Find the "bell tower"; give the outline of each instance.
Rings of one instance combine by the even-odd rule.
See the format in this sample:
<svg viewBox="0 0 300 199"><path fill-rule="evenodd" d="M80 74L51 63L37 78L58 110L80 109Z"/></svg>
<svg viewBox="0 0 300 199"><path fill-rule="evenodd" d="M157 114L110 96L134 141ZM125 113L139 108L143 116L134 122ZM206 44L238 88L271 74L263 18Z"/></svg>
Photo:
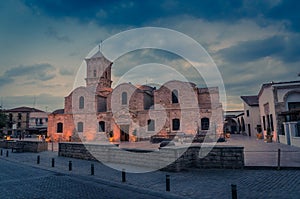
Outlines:
<svg viewBox="0 0 300 199"><path fill-rule="evenodd" d="M93 57L87 58L85 60L87 65L87 69L86 86L88 87L92 86L96 86L98 91L98 89L107 88L111 88L112 81L111 80L111 67L113 63L106 58L104 56L101 52L99 48L99 51L92 56Z"/></svg>

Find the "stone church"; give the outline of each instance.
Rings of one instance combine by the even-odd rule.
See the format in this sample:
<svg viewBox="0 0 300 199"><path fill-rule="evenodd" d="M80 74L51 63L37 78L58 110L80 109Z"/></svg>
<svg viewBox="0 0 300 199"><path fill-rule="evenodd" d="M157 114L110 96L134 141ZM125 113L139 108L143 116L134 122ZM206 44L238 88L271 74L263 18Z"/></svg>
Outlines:
<svg viewBox="0 0 300 199"><path fill-rule="evenodd" d="M75 89L65 98L65 102L64 109L60 109L55 111L48 116L48 136L54 141L78 141L103 142L107 141L114 142L136 142L144 140L150 140L156 137L161 138L168 138L172 139L176 136L193 137L195 142L200 140L207 135L213 138L217 138L222 134L223 128L223 114L222 105L219 99L219 91L217 87L207 88L199 88L193 83L174 80L165 83L158 88L147 85L133 85L130 83L123 83L112 89L111 69L114 64L104 57L102 53L99 51L91 57L85 59L87 70L86 79L86 85Z"/></svg>

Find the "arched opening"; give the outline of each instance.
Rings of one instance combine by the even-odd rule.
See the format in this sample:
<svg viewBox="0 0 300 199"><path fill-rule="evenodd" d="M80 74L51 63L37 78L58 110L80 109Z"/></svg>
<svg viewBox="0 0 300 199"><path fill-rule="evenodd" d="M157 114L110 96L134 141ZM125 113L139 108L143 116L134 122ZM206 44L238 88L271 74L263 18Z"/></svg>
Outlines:
<svg viewBox="0 0 300 199"><path fill-rule="evenodd" d="M175 104L175 103L179 103L178 98L178 90L174 89L172 92L172 103Z"/></svg>
<svg viewBox="0 0 300 199"><path fill-rule="evenodd" d="M99 124L99 132L105 132L105 122L104 121L100 121Z"/></svg>
<svg viewBox="0 0 300 199"><path fill-rule="evenodd" d="M121 98L122 104L123 105L127 105L127 92L122 92L122 97L121 95L122 100Z"/></svg>
<svg viewBox="0 0 300 199"><path fill-rule="evenodd" d="M78 122L77 125L77 132L83 132L83 122Z"/></svg>
<svg viewBox="0 0 300 199"><path fill-rule="evenodd" d="M179 130L180 130L180 120L176 118L177 119L173 119L172 122L172 130L176 131Z"/></svg>
<svg viewBox="0 0 300 199"><path fill-rule="evenodd" d="M79 109L83 109L84 107L84 98L82 95L79 99Z"/></svg>
<svg viewBox="0 0 300 199"><path fill-rule="evenodd" d="M205 118L207 117L201 119L201 130L209 130L209 118Z"/></svg>
<svg viewBox="0 0 300 199"><path fill-rule="evenodd" d="M55 132L59 133L63 133L63 123L59 122L58 124L57 122L57 131Z"/></svg>
<svg viewBox="0 0 300 199"><path fill-rule="evenodd" d="M150 120L147 121L148 127L148 131L155 131L155 121L150 119Z"/></svg>
<svg viewBox="0 0 300 199"><path fill-rule="evenodd" d="M241 131L244 132L245 132L245 124L243 116L241 119Z"/></svg>

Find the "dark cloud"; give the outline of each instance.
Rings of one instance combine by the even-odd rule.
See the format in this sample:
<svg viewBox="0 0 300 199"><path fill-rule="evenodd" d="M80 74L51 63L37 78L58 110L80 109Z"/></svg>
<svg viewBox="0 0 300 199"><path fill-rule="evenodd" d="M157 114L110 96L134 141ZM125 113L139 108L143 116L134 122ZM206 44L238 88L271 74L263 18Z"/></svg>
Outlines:
<svg viewBox="0 0 300 199"><path fill-rule="evenodd" d="M271 9L265 14L265 17L275 20L286 20L289 22L288 27L292 30L299 32L300 30L300 16L299 12L300 6L300 1L294 0L282 0L282 1Z"/></svg>
<svg viewBox="0 0 300 199"><path fill-rule="evenodd" d="M260 40L252 40L241 42L236 45L220 50L218 53L225 61L233 63L253 62L259 59L267 57L271 57L288 63L291 62L296 62L300 61L300 54L299 50L300 46L300 36L275 36Z"/></svg>
<svg viewBox="0 0 300 199"><path fill-rule="evenodd" d="M71 40L68 36L64 35L59 35L59 33L52 27L48 27L47 31L45 33L47 36L55 39L62 42L71 42Z"/></svg>
<svg viewBox="0 0 300 199"><path fill-rule="evenodd" d="M9 77L1 76L0 79L0 87L4 86L13 82L13 79Z"/></svg>
<svg viewBox="0 0 300 199"><path fill-rule="evenodd" d="M124 0L118 1L114 0L108 1L101 1L95 0L87 2L83 1L61 0L45 0L41 1L37 0L24 0L25 5L29 7L36 13L40 14L41 12L49 16L56 18L75 18L82 22L94 21L99 24L119 24L136 25L138 26L157 19L165 17L185 15L189 15L211 21L235 21L244 18L257 20L257 22L264 26L260 18L266 18L269 20L285 20L289 22L288 25L291 29L300 30L300 17L298 13L300 2L295 0L288 0L279 2L273 1L263 1L237 0L229 1L219 0L183 1L175 1L170 0L158 1L146 0L142 1L136 0L130 1Z"/></svg>
<svg viewBox="0 0 300 199"><path fill-rule="evenodd" d="M37 12L43 12L48 15L54 17L69 17L76 18L81 21L88 21L93 19L100 24L123 24L140 25L144 23L158 18L176 15L188 14L196 17L200 17L209 20L215 20L226 19L235 20L239 17L248 13L242 1L229 1L217 0L213 1L209 0L195 1L191 1L187 2L183 1L172 1L168 0L162 1L153 1L149 0L141 1L136 0L132 1L128 1L124 0L120 1L89 1L88 3L83 1L59 0L30 1L24 0L25 4ZM263 7L263 2L258 6Z"/></svg>
<svg viewBox="0 0 300 199"><path fill-rule="evenodd" d="M8 70L4 72L3 76L1 77L0 78L4 78L13 79L18 77L22 77L22 76L29 80L36 79L34 80L46 81L54 78L55 76L55 67L49 64L45 63L45 64L25 65L20 65L20 66L9 69Z"/></svg>

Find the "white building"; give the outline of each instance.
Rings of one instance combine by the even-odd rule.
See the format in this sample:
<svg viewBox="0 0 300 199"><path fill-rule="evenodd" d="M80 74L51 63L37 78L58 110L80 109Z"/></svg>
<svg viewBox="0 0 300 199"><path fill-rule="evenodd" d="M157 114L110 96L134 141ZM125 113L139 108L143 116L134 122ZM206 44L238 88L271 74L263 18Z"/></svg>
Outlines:
<svg viewBox="0 0 300 199"><path fill-rule="evenodd" d="M252 136L256 134L261 128L260 116L259 105L258 96L241 96L242 101L243 99L244 110L244 114L242 118L244 124L242 126L242 129L244 129L244 134L245 132L248 136Z"/></svg>
<svg viewBox="0 0 300 199"><path fill-rule="evenodd" d="M244 110L245 130L249 136L254 132L255 127L259 127L259 122L260 124L265 138L268 129L270 129L273 136L273 141L284 143L289 145L300 146L300 81L291 81L289 82L276 82L266 83L262 85L257 97L258 103L256 101L256 96L242 96L244 103Z"/></svg>

